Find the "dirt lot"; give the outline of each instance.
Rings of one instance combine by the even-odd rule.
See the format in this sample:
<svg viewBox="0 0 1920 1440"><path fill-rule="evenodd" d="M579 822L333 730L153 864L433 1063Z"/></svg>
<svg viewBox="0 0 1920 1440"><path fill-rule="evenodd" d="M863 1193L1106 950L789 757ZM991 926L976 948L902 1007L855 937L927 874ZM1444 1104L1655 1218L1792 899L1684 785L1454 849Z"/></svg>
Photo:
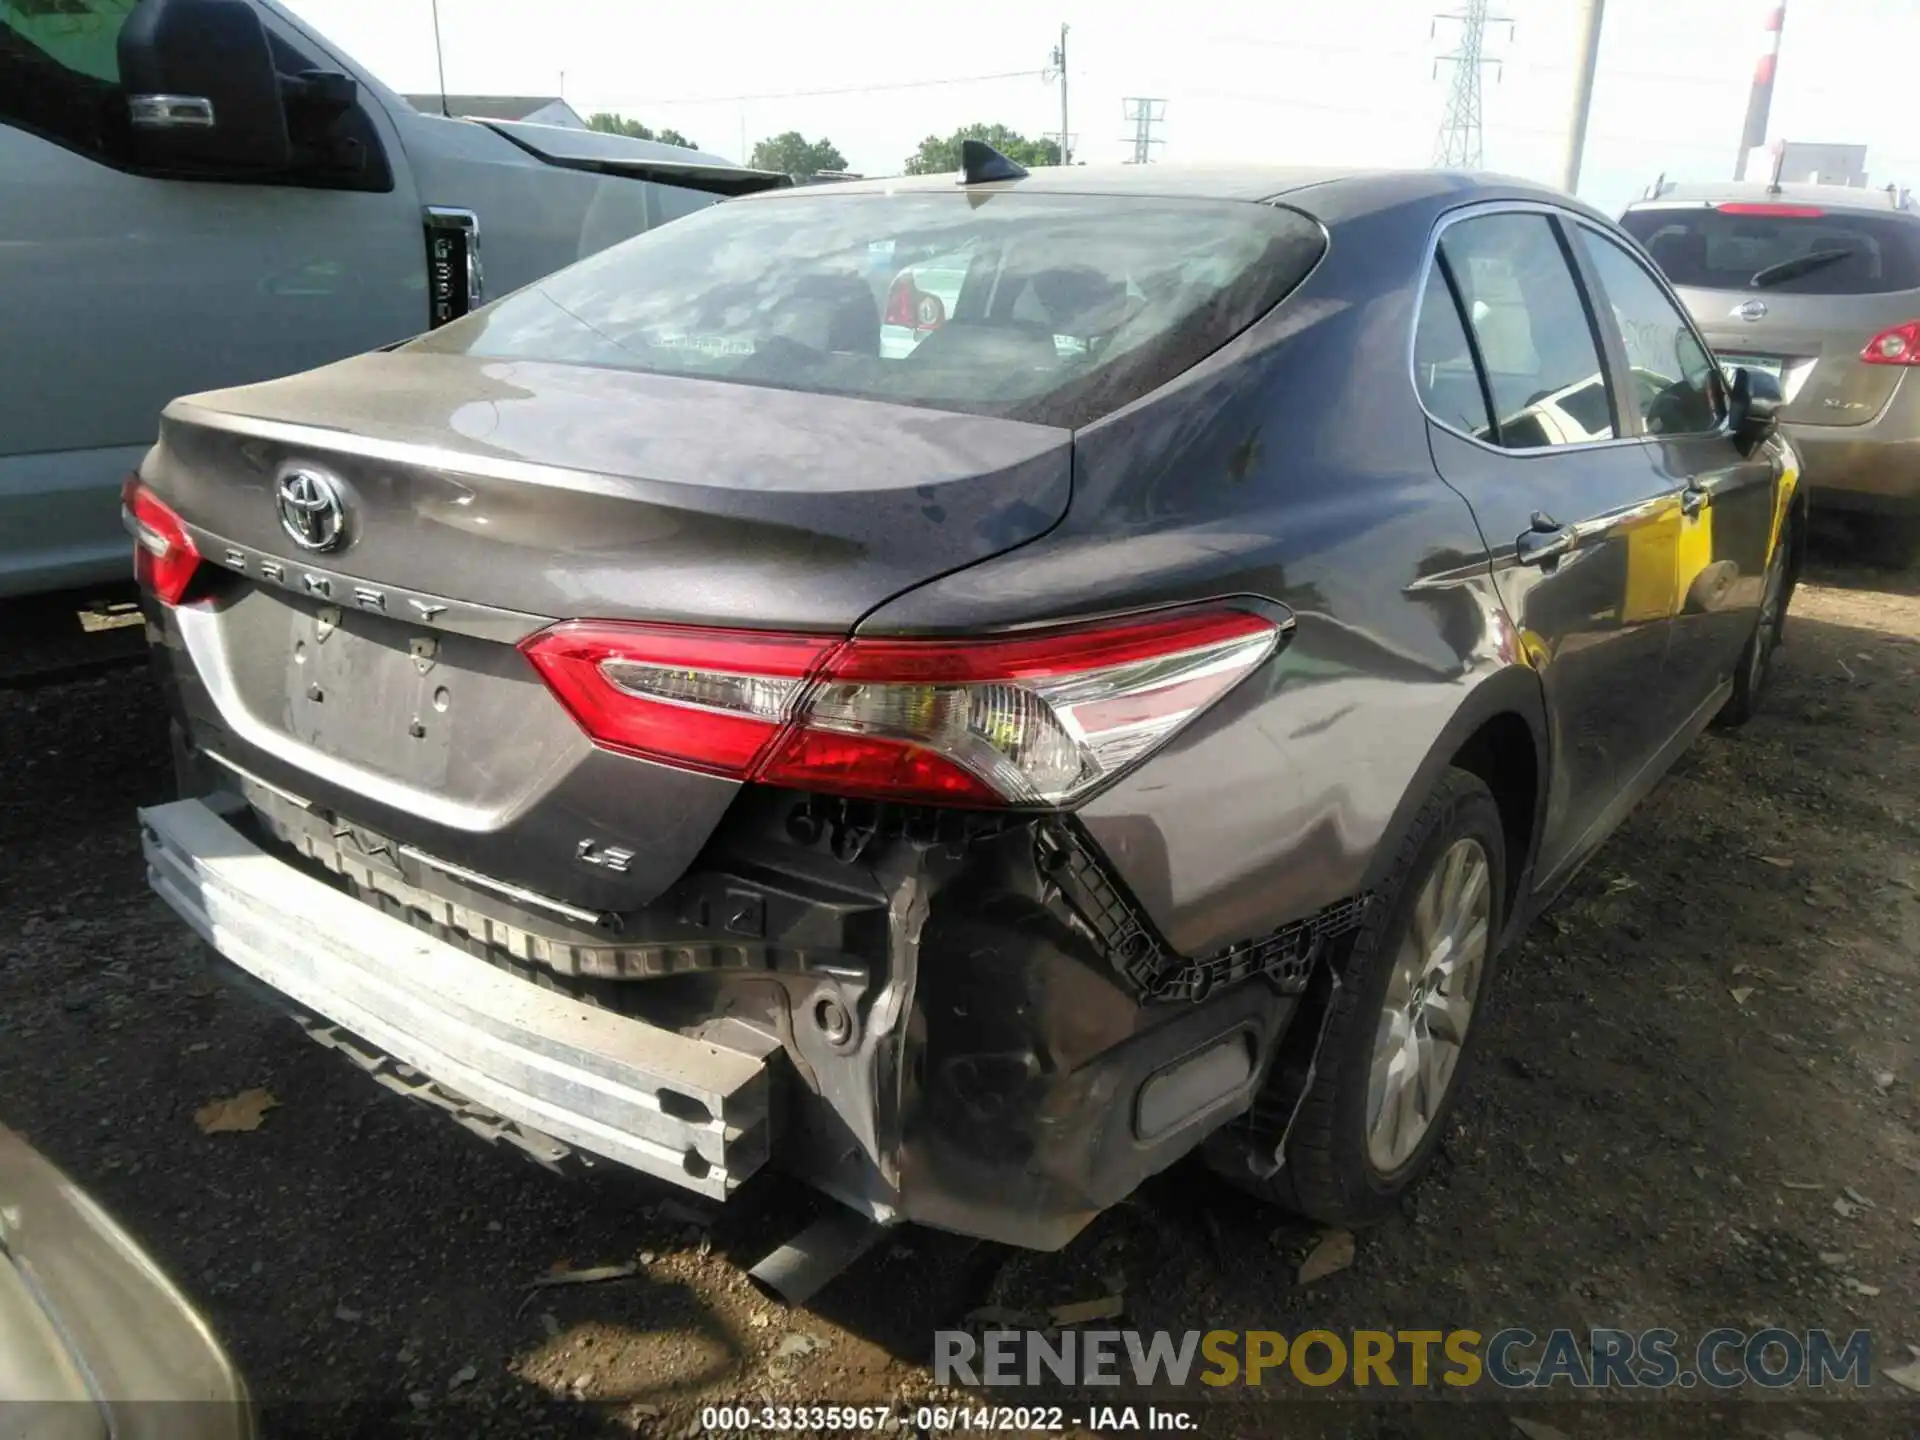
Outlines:
<svg viewBox="0 0 1920 1440"><path fill-rule="evenodd" d="M1824 561L1800 595L1769 711L1746 732L1705 738L1508 961L1477 1075L1436 1173L1392 1224L1361 1237L1352 1267L1305 1287L1294 1277L1315 1237L1186 1167L1160 1179L1057 1256L1024 1255L913 1231L872 1255L799 1314L757 1298L741 1271L806 1216L808 1198L769 1180L711 1224L662 1192L620 1175L566 1182L486 1148L422 1108L401 1103L273 1016L208 980L182 930L145 888L130 809L165 795L163 718L141 671L0 694L0 1118L28 1134L151 1246L226 1336L279 1434L694 1434L712 1401L910 1402L928 1393L931 1332L986 1304L1028 1310L1120 1293L1130 1325L1171 1328L1666 1326L1694 1337L1713 1326L1872 1329L1877 1370L1904 1363L1920 1332L1920 581ZM1535 1415L1566 1435L1839 1436L1920 1434L1912 1398L1882 1379L1868 1403L1716 1405L1695 1395L1647 1404L1312 1405L1205 1408L1208 1434L1511 1435L1513 1415ZM194 1112L256 1086L279 1102L252 1132L202 1135ZM556 1267L632 1263L632 1279L529 1292L527 1282Z"/></svg>

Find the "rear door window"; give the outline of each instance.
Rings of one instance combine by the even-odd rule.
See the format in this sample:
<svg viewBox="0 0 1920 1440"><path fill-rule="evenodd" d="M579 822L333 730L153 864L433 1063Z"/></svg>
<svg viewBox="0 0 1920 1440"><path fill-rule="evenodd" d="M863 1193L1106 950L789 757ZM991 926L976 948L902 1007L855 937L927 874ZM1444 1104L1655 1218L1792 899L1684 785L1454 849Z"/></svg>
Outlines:
<svg viewBox="0 0 1920 1440"><path fill-rule="evenodd" d="M1841 211L1813 205L1728 203L1715 207L1682 208L1656 207L1628 210L1621 225L1642 243L1671 283L1685 287L1814 295L1872 294L1920 289L1920 219L1902 215Z"/></svg>
<svg viewBox="0 0 1920 1440"><path fill-rule="evenodd" d="M1445 272L1437 265L1428 277L1415 337L1414 358L1416 385L1423 405L1433 417L1448 427L1480 439L1491 439L1492 429L1481 381L1474 362L1470 343Z"/></svg>
<svg viewBox="0 0 1920 1440"><path fill-rule="evenodd" d="M1494 407L1498 443L1507 448L1526 449L1601 441L1616 437L1612 397L1601 354L1583 300L1552 220L1542 214L1529 212L1478 216L1448 226L1439 242L1478 345Z"/></svg>
<svg viewBox="0 0 1920 1440"><path fill-rule="evenodd" d="M1009 193L907 192L890 195L838 191L791 194L723 204L636 237L412 342L409 348L704 377L1075 426L1132 401L1217 350L1292 290L1317 261L1325 243L1318 224L1295 212L1261 204Z"/></svg>

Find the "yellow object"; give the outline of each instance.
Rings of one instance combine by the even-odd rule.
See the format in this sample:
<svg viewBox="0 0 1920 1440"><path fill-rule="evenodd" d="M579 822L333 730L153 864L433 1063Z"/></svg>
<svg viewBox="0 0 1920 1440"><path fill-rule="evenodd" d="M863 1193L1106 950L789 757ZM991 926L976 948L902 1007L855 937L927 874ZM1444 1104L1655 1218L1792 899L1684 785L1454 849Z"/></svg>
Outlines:
<svg viewBox="0 0 1920 1440"><path fill-rule="evenodd" d="M1797 457L1791 449L1783 446L1784 453L1780 463L1780 472L1776 490L1776 502L1768 550L1769 565L1784 528L1791 502L1797 487L1799 476Z"/></svg>
<svg viewBox="0 0 1920 1440"><path fill-rule="evenodd" d="M1696 579L1713 561L1712 527L1713 509L1709 506L1693 518L1680 514L1675 553L1675 586L1672 607L1675 614L1682 609Z"/></svg>
<svg viewBox="0 0 1920 1440"><path fill-rule="evenodd" d="M1687 574L1685 584L1679 581L1683 558L1692 555L1700 543L1687 535L1687 527L1694 523L1682 514L1677 497L1630 525L1627 537L1627 580L1620 622L1627 624L1663 619L1673 613L1697 569ZM1708 538L1702 563L1712 557ZM1699 518L1704 530L1708 511Z"/></svg>

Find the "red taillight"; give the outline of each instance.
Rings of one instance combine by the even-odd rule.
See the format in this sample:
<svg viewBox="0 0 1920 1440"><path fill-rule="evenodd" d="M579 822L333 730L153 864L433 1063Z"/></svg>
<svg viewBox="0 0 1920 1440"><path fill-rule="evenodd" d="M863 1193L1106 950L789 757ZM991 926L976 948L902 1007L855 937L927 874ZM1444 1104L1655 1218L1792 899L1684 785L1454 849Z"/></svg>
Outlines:
<svg viewBox="0 0 1920 1440"><path fill-rule="evenodd" d="M1141 760L1256 668L1277 646L1282 627L1266 617L1240 610L1206 609L1014 637L965 640L852 640L607 622L571 622L531 638L523 648L562 702L596 743L684 768L829 793L980 805L1056 805L1069 802Z"/></svg>
<svg viewBox="0 0 1920 1440"><path fill-rule="evenodd" d="M123 485L123 523L134 538L134 569L136 580L169 606L181 603L201 560L179 516L134 474L130 473Z"/></svg>
<svg viewBox="0 0 1920 1440"><path fill-rule="evenodd" d="M915 300L916 288L909 274L902 273L895 281L890 289L883 318L885 324L911 327L915 322Z"/></svg>
<svg viewBox="0 0 1920 1440"><path fill-rule="evenodd" d="M590 737L605 747L686 768L739 777L750 774L763 749L779 734L808 675L838 642L835 638L623 623L569 622L531 638L522 648L559 699Z"/></svg>
<svg viewBox="0 0 1920 1440"><path fill-rule="evenodd" d="M1906 366L1920 365L1920 320L1911 320L1882 331L1871 340L1861 353L1861 359L1870 364Z"/></svg>
<svg viewBox="0 0 1920 1440"><path fill-rule="evenodd" d="M1819 206L1778 203L1744 202L1725 202L1712 207L1719 213L1752 216L1813 218L1823 216L1826 212Z"/></svg>
<svg viewBox="0 0 1920 1440"><path fill-rule="evenodd" d="M798 789L846 795L992 806L1006 804L1008 799L982 779L945 757L913 742L882 735L836 735L801 726L792 731L753 779Z"/></svg>

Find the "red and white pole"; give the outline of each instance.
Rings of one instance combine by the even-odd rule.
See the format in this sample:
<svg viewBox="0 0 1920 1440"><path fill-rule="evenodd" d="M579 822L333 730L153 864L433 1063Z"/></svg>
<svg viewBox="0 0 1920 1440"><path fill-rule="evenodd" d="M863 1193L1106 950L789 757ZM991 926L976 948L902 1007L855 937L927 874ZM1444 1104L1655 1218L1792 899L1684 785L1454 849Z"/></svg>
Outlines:
<svg viewBox="0 0 1920 1440"><path fill-rule="evenodd" d="M1766 145L1771 101L1784 21L1785 0L1779 0L1769 11L1766 24L1765 49L1757 62L1734 175L1735 180L1744 180L1750 152Z"/></svg>

